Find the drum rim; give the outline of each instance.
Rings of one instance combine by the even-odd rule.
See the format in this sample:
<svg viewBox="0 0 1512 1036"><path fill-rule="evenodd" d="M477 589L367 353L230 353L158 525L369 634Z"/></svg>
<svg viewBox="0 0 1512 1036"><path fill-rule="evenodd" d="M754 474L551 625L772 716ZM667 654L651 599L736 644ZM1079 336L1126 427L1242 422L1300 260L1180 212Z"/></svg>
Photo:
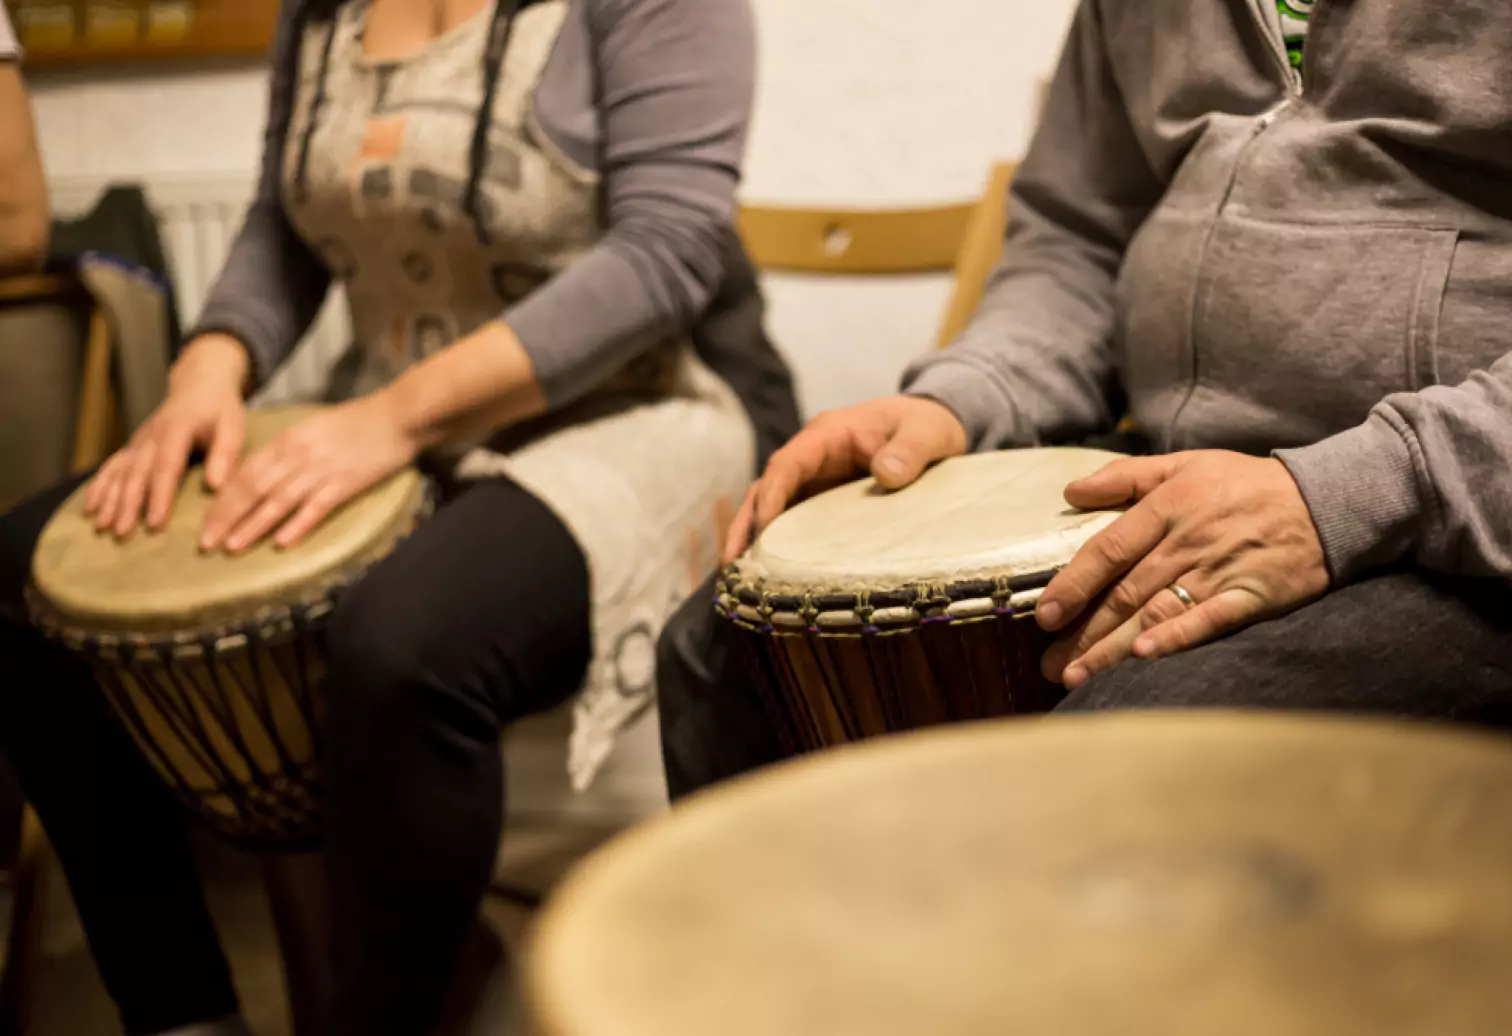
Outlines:
<svg viewBox="0 0 1512 1036"><path fill-rule="evenodd" d="M31 621L41 633L73 649L104 660L153 660L194 657L242 648L254 643L272 645L296 637L311 623L325 618L334 610L339 594L357 582L374 564L389 554L434 512L436 491L431 480L422 475L417 480L415 505L391 527L390 532L340 565L300 587L291 600L265 604L232 620L224 615L252 603L245 599L227 601L196 622L186 622L177 629L123 631L110 629L82 616L73 616L55 607L29 576L24 594Z"/></svg>
<svg viewBox="0 0 1512 1036"><path fill-rule="evenodd" d="M798 594L770 592L746 581L738 563L726 568L716 583L716 610L734 623L763 632L798 631L838 635L902 631L932 622L960 623L995 617L1025 617L1033 613L1041 593L1063 566L1011 576L907 584L884 590L840 591Z"/></svg>

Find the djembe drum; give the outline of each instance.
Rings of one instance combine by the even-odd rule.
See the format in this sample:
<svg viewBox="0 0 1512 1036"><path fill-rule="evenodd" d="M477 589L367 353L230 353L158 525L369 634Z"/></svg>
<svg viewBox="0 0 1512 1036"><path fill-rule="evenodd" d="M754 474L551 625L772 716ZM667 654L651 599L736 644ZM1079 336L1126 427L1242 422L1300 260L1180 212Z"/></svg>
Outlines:
<svg viewBox="0 0 1512 1036"><path fill-rule="evenodd" d="M775 520L722 578L716 609L734 625L779 736L792 754L937 723L1046 711L1058 701L1061 689L1041 676L1040 659L1051 640L1031 619L1040 593L1083 543L1117 517L1116 512L1079 512L1065 505L1065 485L1094 472L1120 455L1089 449L1047 448L981 454L944 461L901 492L885 493L871 478L839 487L799 504Z"/></svg>
<svg viewBox="0 0 1512 1036"><path fill-rule="evenodd" d="M619 837L568 875L538 921L526 981L538 1036L1490 1036L1512 1033L1512 748L1503 738L1379 721L1163 711L999 721L906 734L791 761L695 796L665 817Z"/></svg>
<svg viewBox="0 0 1512 1036"><path fill-rule="evenodd" d="M237 557L197 550L199 532L212 497L195 469L180 490L168 526L159 534L139 533L124 542L96 534L84 511L84 489L71 496L47 525L36 548L30 601L38 627L88 657L94 664L107 697L151 763L185 803L219 833L242 847L286 851L313 848L320 836L319 730L322 707L322 630L340 592L395 547L426 513L429 498L425 482L414 469L398 473L342 508L294 548L279 551L268 540ZM312 408L287 408L248 415L247 446L253 450L312 412Z"/></svg>

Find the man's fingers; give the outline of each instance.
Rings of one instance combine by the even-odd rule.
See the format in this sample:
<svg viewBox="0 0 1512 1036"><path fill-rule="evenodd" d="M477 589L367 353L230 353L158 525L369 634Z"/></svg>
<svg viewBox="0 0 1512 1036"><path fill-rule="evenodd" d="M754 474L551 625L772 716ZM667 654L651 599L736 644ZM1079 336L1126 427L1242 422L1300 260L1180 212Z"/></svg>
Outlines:
<svg viewBox="0 0 1512 1036"><path fill-rule="evenodd" d="M1074 690L1095 674L1109 669L1133 656L1135 645L1146 631L1182 617L1188 610L1187 605L1169 589L1161 589L1140 610L1083 651L1073 652L1071 660L1061 676L1068 689ZM1188 584L1199 587L1198 576L1193 572L1182 579L1183 589Z"/></svg>
<svg viewBox="0 0 1512 1036"><path fill-rule="evenodd" d="M756 488L754 518L751 535L757 534L783 512L802 489L815 481L829 467L833 467L829 455L837 446L834 432L814 429L802 433L790 443L775 453ZM845 447L848 455L848 442Z"/></svg>
<svg viewBox="0 0 1512 1036"><path fill-rule="evenodd" d="M1180 466L1180 460L1174 455L1124 459L1112 462L1093 474L1071 483L1066 487L1064 495L1068 504L1079 509L1100 509L1113 508L1142 500L1176 473Z"/></svg>
<svg viewBox="0 0 1512 1036"><path fill-rule="evenodd" d="M916 481L930 463L942 459L949 454L951 445L937 427L929 421L910 417L902 421L894 433L872 459L870 466L872 474L881 485L890 490L900 489Z"/></svg>
<svg viewBox="0 0 1512 1036"><path fill-rule="evenodd" d="M1060 630L1077 618L1091 601L1156 548L1168 532L1168 523L1147 501L1124 514L1085 543L1045 589L1037 606L1037 619L1042 628L1052 631Z"/></svg>
<svg viewBox="0 0 1512 1036"><path fill-rule="evenodd" d="M1163 542L1137 562L1130 571L1091 601L1082 610L1079 622L1061 638L1068 643L1071 652L1068 663L1087 651L1153 602L1180 576L1189 576L1195 559L1172 551L1169 542Z"/></svg>
<svg viewBox="0 0 1512 1036"><path fill-rule="evenodd" d="M729 565L736 561L749 546L758 482L748 489L741 505L727 530L721 557L722 565Z"/></svg>
<svg viewBox="0 0 1512 1036"><path fill-rule="evenodd" d="M1133 653L1141 659L1156 659L1194 648L1252 624L1262 617L1259 599L1245 589L1228 589L1197 605L1142 633L1133 643Z"/></svg>

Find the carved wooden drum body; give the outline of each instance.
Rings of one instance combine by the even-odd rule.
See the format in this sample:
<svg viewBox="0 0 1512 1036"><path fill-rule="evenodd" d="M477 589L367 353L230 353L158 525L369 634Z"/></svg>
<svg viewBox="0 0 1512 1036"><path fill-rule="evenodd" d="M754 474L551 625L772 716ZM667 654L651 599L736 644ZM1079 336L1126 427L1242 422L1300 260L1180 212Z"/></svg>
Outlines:
<svg viewBox="0 0 1512 1036"><path fill-rule="evenodd" d="M1040 657L1051 641L1031 619L1040 592L1080 546L1117 517L1115 512L1077 512L1064 503L1064 486L1118 458L1116 454L1087 449L1045 448L973 455L942 462L905 490L887 494L871 478L843 486L799 504L773 522L722 579L717 610L735 626L780 734L793 753L939 723L1039 712L1052 708L1062 692L1040 674Z"/></svg>
<svg viewBox="0 0 1512 1036"><path fill-rule="evenodd" d="M211 498L198 469L186 477L167 529L155 534L138 533L124 543L97 534L83 512L84 489L70 497L45 529L36 551L30 597L34 620L45 631L92 660L108 698L150 761L186 804L222 835L251 848L295 849L312 847L320 833L319 738L324 671L321 634L341 592L390 551L425 515L430 504L426 483L413 469L398 473L341 509L293 549L278 550L267 540L240 556L201 553L196 541ZM249 414L248 449L256 448L311 412L307 407Z"/></svg>

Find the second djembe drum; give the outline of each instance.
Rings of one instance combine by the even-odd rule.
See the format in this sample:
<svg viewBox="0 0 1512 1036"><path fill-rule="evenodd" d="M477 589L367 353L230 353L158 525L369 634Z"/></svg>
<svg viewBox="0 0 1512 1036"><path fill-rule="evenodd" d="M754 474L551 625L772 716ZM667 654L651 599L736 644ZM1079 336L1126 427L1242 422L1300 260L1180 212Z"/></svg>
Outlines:
<svg viewBox="0 0 1512 1036"><path fill-rule="evenodd" d="M1087 449L1047 448L980 454L942 462L902 492L884 492L871 478L843 486L799 504L773 522L721 581L717 609L733 624L780 736L792 753L940 723L1046 711L1060 698L1060 688L1040 675L1040 659L1050 640L1031 618L1041 591L1081 545L1118 517L1116 512L1079 512L1064 503L1065 486L1118 458L1116 454Z"/></svg>

